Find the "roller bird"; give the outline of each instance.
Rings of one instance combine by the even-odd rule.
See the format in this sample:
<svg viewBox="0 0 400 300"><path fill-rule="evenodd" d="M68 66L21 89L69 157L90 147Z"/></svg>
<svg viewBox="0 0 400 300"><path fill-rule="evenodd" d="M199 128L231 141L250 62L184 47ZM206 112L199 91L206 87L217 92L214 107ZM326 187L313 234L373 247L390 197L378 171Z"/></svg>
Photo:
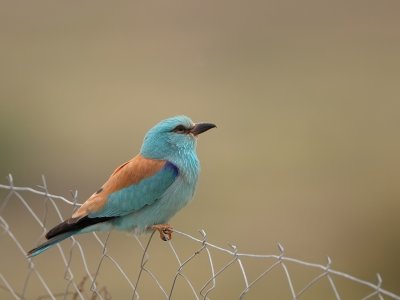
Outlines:
<svg viewBox="0 0 400 300"><path fill-rule="evenodd" d="M103 186L87 199L70 217L47 232L46 237L47 241L27 253L27 257L33 257L45 251L65 239L74 235L92 232L113 230L132 231L138 234L143 232L157 230L164 241L172 238L173 229L167 222L193 198L197 183L200 169L200 165L196 152L197 139L198 135L215 127L213 123L194 123L188 116L176 116L161 121L147 132L139 154L115 169Z"/></svg>

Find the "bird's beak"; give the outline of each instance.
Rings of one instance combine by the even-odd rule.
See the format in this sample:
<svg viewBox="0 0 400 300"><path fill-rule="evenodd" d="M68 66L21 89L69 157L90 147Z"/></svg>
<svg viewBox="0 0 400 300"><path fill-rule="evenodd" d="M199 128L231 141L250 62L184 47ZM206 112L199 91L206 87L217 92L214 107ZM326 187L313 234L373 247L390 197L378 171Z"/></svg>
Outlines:
<svg viewBox="0 0 400 300"><path fill-rule="evenodd" d="M216 125L211 123L198 123L189 131L195 136L196 136L208 130L216 127Z"/></svg>

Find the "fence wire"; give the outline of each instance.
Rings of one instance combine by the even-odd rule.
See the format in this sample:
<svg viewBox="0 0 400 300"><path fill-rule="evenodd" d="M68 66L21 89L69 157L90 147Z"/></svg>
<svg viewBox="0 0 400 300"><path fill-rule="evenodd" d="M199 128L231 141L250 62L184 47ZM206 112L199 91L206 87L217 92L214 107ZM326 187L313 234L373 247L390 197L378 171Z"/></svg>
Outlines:
<svg viewBox="0 0 400 300"><path fill-rule="evenodd" d="M71 192L71 201L64 197L50 194L43 175L41 185L36 188L14 186L12 175L8 175L8 185L0 185L0 189L5 192L4 198L0 200L0 299L133 299L240 299L400 299L400 296L382 288L382 277L378 274L375 282L366 281L331 268L332 262L328 256L326 264L312 263L286 256L283 245L277 244L277 254L261 254L243 253L234 245L224 248L209 242L205 231L201 230L198 237L174 229L174 241L162 242L154 238L154 233L148 236L139 237L133 234L116 236L120 242L113 241L115 233L90 234L89 237L70 238L70 243L66 242L57 245L56 249L31 259L26 257L26 252L41 241L49 227L63 220L62 211L74 210L81 204L77 203L78 192Z"/></svg>

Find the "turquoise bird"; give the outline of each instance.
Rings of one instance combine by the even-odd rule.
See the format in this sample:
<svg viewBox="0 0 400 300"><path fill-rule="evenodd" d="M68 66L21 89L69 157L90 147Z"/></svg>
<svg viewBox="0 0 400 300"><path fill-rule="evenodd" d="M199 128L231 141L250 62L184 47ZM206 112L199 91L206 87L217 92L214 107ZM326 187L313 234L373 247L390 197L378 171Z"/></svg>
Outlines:
<svg viewBox="0 0 400 300"><path fill-rule="evenodd" d="M157 230L164 241L172 238L172 228L167 222L192 199L197 183L200 167L196 152L197 135L217 126L211 123L193 123L191 119L185 116L176 116L162 121L149 130L146 134L139 154L117 168L101 188L85 201L81 207L68 219L48 231L46 235L47 241L27 253L28 257L36 256L63 240L74 235L96 231L115 230L133 231L139 233L150 230Z"/></svg>

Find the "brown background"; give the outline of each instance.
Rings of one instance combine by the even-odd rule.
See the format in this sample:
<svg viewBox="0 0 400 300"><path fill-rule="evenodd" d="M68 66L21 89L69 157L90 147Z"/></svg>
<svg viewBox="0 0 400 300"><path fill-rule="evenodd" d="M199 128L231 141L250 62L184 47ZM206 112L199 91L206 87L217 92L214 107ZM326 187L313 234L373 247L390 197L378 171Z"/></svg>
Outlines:
<svg viewBox="0 0 400 300"><path fill-rule="evenodd" d="M324 263L326 255L332 257L336 269L373 281L377 271L383 276L385 288L400 293L400 183L400 83L400 5L398 1L270 1L1 1L0 18L0 142L0 179L6 184L6 174L13 173L17 185L32 186L40 183L40 175L45 173L52 193L68 196L71 189L79 189L79 200L83 201L100 186L115 167L138 152L145 132L159 120L177 114L188 114L195 121L215 122L219 127L200 138L198 151L203 166L195 201L172 220L173 226L192 234L203 227L213 242L223 245L233 241L244 251L255 253L276 253L276 243L281 241L291 256L309 261ZM17 218L20 212L16 208L11 212ZM23 232L38 237L40 232Z"/></svg>

